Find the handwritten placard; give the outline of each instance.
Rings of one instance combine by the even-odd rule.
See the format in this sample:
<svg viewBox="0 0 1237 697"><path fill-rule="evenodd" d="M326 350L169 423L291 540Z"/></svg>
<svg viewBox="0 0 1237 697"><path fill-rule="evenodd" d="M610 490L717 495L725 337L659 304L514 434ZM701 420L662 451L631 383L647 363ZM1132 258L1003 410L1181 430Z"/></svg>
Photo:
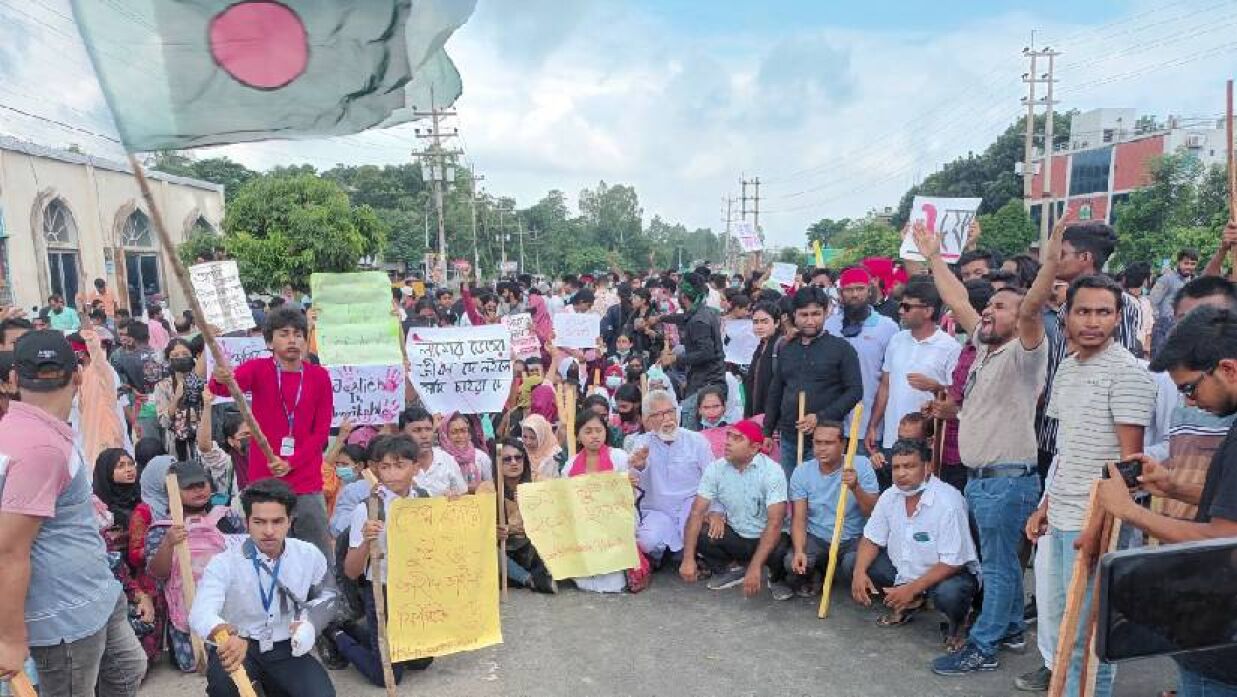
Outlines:
<svg viewBox="0 0 1237 697"><path fill-rule="evenodd" d="M553 326L555 334L555 344L560 347L580 349L591 349L596 347L598 338L600 334L600 316L590 312L581 314L564 312L553 315Z"/></svg>
<svg viewBox="0 0 1237 697"><path fill-rule="evenodd" d="M246 299L246 295L239 277L237 263L233 260L202 263L191 266L189 271L194 293L202 307L207 323L218 328L221 333L228 333L247 330L255 326L254 317Z"/></svg>
<svg viewBox="0 0 1237 697"><path fill-rule="evenodd" d="M518 485L517 498L526 533L556 580L597 575L633 568L638 564L635 536L635 504L631 485L626 475L615 473L602 473Z"/></svg>
<svg viewBox="0 0 1237 697"><path fill-rule="evenodd" d="M454 411L465 413L486 413L502 411L508 397L513 377L510 336L502 324L454 328L415 328L409 331L406 348L411 370L408 377L424 405L431 413L444 414Z"/></svg>
<svg viewBox="0 0 1237 697"><path fill-rule="evenodd" d="M781 262L772 263L769 278L766 282L765 287L784 292L794 287L796 283L798 266L794 264Z"/></svg>
<svg viewBox="0 0 1237 697"><path fill-rule="evenodd" d="M255 358L270 358L272 354L263 337L217 337L216 341L227 358L233 368ZM212 351L205 351L207 376L212 375L215 365L214 357ZM215 404L230 403L234 401L229 397L215 397Z"/></svg>
<svg viewBox="0 0 1237 697"><path fill-rule="evenodd" d="M736 226L734 235L744 253L751 253L758 252L763 250L763 242L757 230L750 223L742 222Z"/></svg>
<svg viewBox="0 0 1237 697"><path fill-rule="evenodd" d="M977 210L982 200L978 198L946 198L915 196L899 253L901 258L919 261L924 261L910 232L917 221L923 223L927 230L937 235L940 240L941 257L947 262L952 263L957 261L965 245L971 223L975 220Z"/></svg>
<svg viewBox="0 0 1237 697"><path fill-rule="evenodd" d="M730 363L743 366L750 365L754 352L759 344L759 340L754 333L752 319L734 319L726 321L724 326L725 336L724 348L725 360Z"/></svg>
<svg viewBox="0 0 1237 697"><path fill-rule="evenodd" d="M332 366L328 368L334 393L332 426L337 427L347 418L357 425L364 424L377 425L396 423L404 404L404 372L402 364L389 366Z"/></svg>
<svg viewBox="0 0 1237 697"><path fill-rule="evenodd" d="M318 354L323 365L385 365L402 364L403 358L400 348L400 330L397 317L393 314L391 286L388 277L381 271L350 273L316 273L311 275L313 306L318 313L316 325Z"/></svg>
<svg viewBox="0 0 1237 697"><path fill-rule="evenodd" d="M511 336L513 358L521 360L540 355L540 342L534 331L530 313L518 313L511 315L506 315L501 318L502 323L508 330Z"/></svg>
<svg viewBox="0 0 1237 697"><path fill-rule="evenodd" d="M386 520L389 541L388 626L391 660L397 662L474 650L502 642L499 612L495 495L491 493L465 496L451 502L444 497L397 499L391 503Z"/></svg>

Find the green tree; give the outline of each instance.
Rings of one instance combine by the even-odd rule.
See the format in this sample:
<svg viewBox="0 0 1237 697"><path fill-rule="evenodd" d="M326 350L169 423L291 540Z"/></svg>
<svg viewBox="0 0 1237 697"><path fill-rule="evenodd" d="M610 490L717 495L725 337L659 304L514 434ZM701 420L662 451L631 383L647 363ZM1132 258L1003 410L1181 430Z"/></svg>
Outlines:
<svg viewBox="0 0 1237 697"><path fill-rule="evenodd" d="M353 206L338 183L313 175L299 174L294 176L264 175L244 186L229 206L224 220L225 246L230 255L237 259L242 280L248 290L276 288L286 284L302 289L308 288L310 274L317 272L342 272L355 270L360 257L379 253L386 242L387 230L369 205Z"/></svg>
<svg viewBox="0 0 1237 697"><path fill-rule="evenodd" d="M217 234L199 231L194 233L183 243L178 248L178 255L185 266L195 264L199 258L212 259L219 252L226 252L225 238Z"/></svg>
<svg viewBox="0 0 1237 697"><path fill-rule="evenodd" d="M776 257L776 261L784 263L792 263L798 266L803 266L805 261L805 252L801 249L794 247L782 247L779 251Z"/></svg>
<svg viewBox="0 0 1237 697"><path fill-rule="evenodd" d="M828 218L824 218L809 226L807 230L807 240L809 245L818 240L823 247L831 247L835 238L847 230L855 222L848 218L844 218L836 221Z"/></svg>
<svg viewBox="0 0 1237 697"><path fill-rule="evenodd" d="M1012 199L991 215L980 215L979 220L982 232L978 246L1007 256L1024 252L1028 249L1031 243L1038 238L1038 231L1025 210L1023 203L1019 200Z"/></svg>
<svg viewBox="0 0 1237 697"><path fill-rule="evenodd" d="M839 268L855 264L865 258L873 256L896 257L901 243L901 237L898 230L887 224L873 220L866 220L851 226L833 241L833 247L841 250L830 263L835 267Z"/></svg>
<svg viewBox="0 0 1237 697"><path fill-rule="evenodd" d="M1133 192L1115 211L1115 228L1119 237L1114 259L1118 266L1137 261L1150 261L1155 267L1164 259L1172 259L1182 247L1209 248L1214 251L1221 230L1228 216L1223 170L1217 167L1207 170L1197 158L1187 153L1160 156L1150 165L1151 185Z"/></svg>
<svg viewBox="0 0 1237 697"><path fill-rule="evenodd" d="M152 169L174 175L188 177L223 185L227 202L231 202L242 187L260 174L226 157L219 157L196 160L174 151L162 151L155 154L148 164Z"/></svg>

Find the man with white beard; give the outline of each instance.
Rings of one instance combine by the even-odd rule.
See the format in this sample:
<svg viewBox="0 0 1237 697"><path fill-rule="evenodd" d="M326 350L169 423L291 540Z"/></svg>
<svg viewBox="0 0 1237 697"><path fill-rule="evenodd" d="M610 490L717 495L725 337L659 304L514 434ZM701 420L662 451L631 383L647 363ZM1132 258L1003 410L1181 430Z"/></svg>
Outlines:
<svg viewBox="0 0 1237 697"><path fill-rule="evenodd" d="M652 390L643 398L642 411L646 433L636 437L629 466L639 474L638 503L640 522L637 532L638 545L656 567L660 566L667 551L673 556L678 556L683 548L683 535L704 469L713 459L708 440L699 433L678 427L678 405L672 393L664 390Z"/></svg>

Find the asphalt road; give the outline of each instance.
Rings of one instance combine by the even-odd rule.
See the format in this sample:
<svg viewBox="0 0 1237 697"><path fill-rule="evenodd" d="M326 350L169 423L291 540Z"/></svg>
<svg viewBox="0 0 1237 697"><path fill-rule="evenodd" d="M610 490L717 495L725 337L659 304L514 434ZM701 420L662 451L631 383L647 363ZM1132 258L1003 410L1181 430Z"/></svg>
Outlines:
<svg viewBox="0 0 1237 697"><path fill-rule="evenodd" d="M655 575L652 588L640 594L605 596L568 589L549 597L514 588L503 608L504 644L484 650L439 658L426 673L406 675L398 691L400 695L481 697L760 696L795 697L813 695L884 697L953 695L982 696L1028 695L1012 688L1013 677L1036 667L1039 659L1032 640L1025 655L1002 654L999 671L954 678L935 677L926 666L941 651L936 617L923 612L909 626L887 629L874 625L878 612L859 607L837 588L829 620L816 619L816 599L775 603L766 593L752 601L742 597L740 588L709 592L701 582L690 587L666 572ZM1173 686L1176 671L1171 661L1159 659L1120 666L1115 694L1119 697L1148 697ZM178 674L162 663L149 677L140 694L151 697L174 697L204 694L204 679ZM383 690L364 684L354 670L331 672L340 696L383 696Z"/></svg>

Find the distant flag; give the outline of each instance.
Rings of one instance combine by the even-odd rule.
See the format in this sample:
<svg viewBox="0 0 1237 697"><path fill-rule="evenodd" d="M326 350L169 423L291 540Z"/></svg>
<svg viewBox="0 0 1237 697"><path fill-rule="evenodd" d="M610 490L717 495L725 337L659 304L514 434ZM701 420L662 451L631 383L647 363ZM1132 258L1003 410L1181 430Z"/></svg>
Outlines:
<svg viewBox="0 0 1237 697"><path fill-rule="evenodd" d="M462 92L460 76L443 47L452 33L469 19L477 0L135 0L73 0L74 13L123 141L130 153L272 139L342 135L414 120L416 111L445 105L453 103Z"/></svg>
<svg viewBox="0 0 1237 697"><path fill-rule="evenodd" d="M822 246L820 240L813 240L813 249L815 257L815 267L821 268L825 266L825 262L822 250Z"/></svg>

